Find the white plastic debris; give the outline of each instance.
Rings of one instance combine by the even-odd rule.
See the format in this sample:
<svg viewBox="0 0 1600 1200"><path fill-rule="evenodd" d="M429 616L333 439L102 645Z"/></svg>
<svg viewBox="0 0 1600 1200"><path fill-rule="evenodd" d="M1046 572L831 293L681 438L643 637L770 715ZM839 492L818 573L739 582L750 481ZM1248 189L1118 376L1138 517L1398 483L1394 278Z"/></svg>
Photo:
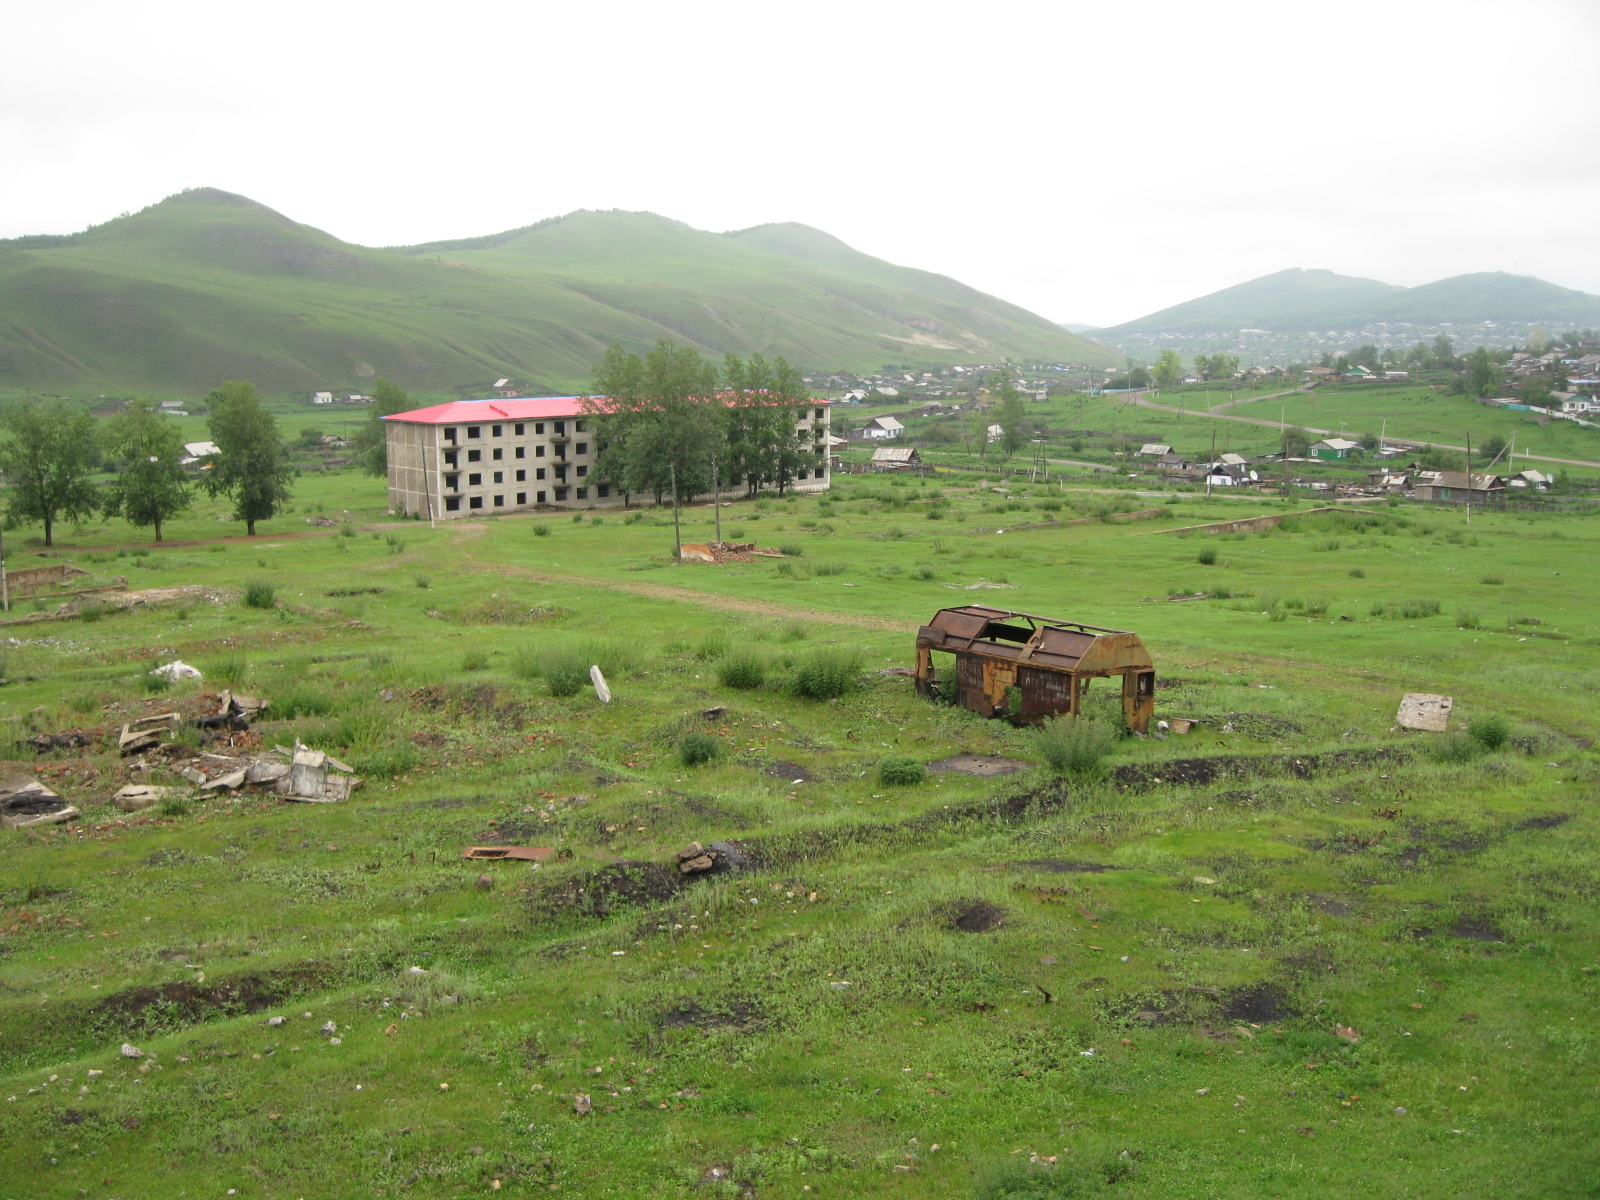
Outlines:
<svg viewBox="0 0 1600 1200"><path fill-rule="evenodd" d="M182 680L200 680L204 677L199 670L179 660L160 666L150 671L151 675L167 678L170 682L178 682Z"/></svg>
<svg viewBox="0 0 1600 1200"><path fill-rule="evenodd" d="M603 703L610 703L612 698L610 690L601 670L598 665L592 665L590 669L590 677L598 698Z"/></svg>

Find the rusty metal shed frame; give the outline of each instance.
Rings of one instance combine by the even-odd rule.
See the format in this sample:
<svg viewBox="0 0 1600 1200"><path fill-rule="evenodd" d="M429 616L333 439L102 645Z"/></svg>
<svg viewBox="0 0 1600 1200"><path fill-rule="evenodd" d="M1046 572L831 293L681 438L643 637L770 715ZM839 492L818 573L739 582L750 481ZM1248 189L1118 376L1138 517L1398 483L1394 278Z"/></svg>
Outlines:
<svg viewBox="0 0 1600 1200"><path fill-rule="evenodd" d="M980 605L940 609L917 634L916 684L919 695L946 699L989 718L1003 714L1020 723L1036 723L1054 714L1079 712L1084 688L1089 679L1120 675L1122 679L1122 710L1129 729L1147 733L1154 708L1155 672L1150 656L1138 634ZM936 651L952 653L957 662L948 680L937 675L931 655ZM1007 692L1015 686L1021 693L1020 710L1007 713Z"/></svg>

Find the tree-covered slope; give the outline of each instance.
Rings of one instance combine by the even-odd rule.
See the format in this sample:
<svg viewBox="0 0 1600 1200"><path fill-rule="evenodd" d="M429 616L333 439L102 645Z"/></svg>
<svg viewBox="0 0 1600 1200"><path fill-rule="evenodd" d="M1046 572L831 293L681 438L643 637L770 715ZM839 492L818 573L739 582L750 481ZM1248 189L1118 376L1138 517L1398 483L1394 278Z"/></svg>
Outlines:
<svg viewBox="0 0 1600 1200"><path fill-rule="evenodd" d="M942 277L892 266L848 250L834 263L763 246L753 231L725 238L647 213L577 213L504 234L407 248L373 249L349 244L240 196L199 188L79 234L23 238L0 244L0 386L199 389L227 376L250 377L271 390L347 386L381 373L414 388L440 388L506 374L552 389L580 387L603 348L614 340L638 346L667 335L706 351L781 354L806 367L869 368L894 359L974 360L1006 356L1094 361L1107 353L1027 312Z"/></svg>

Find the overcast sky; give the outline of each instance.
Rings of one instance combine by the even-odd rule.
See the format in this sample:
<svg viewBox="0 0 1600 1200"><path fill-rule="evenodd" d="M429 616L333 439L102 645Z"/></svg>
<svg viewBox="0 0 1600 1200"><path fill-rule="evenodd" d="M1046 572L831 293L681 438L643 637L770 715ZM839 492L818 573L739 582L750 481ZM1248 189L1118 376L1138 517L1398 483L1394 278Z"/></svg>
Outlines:
<svg viewBox="0 0 1600 1200"><path fill-rule="evenodd" d="M1600 294L1600 4L1594 0L1254 2L886 3L874 0L744 3L315 3L240 4L60 0L8 8L0 59L0 236L77 230L194 185L237 191L346 240L378 246L489 233L580 208L649 209L713 231L791 219L827 230L867 253L954 276L1056 320L1111 324L1284 267L1322 267L1408 285L1469 271L1510 270Z"/></svg>

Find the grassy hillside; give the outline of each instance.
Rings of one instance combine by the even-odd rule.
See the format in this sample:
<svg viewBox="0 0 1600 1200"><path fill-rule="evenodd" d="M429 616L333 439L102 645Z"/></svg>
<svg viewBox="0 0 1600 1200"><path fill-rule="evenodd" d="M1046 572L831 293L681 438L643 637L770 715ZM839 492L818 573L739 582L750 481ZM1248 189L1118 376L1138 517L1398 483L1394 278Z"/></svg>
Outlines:
<svg viewBox="0 0 1600 1200"><path fill-rule="evenodd" d="M201 188L76 235L0 242L0 387L200 390L225 377L249 377L272 391L354 386L384 374L416 389L441 389L507 374L553 391L578 388L611 340L639 347L665 335L712 352L784 354L803 367L868 369L895 360L969 361L1009 357L1101 361L1109 354L1027 312L938 276L898 268L844 248L827 263L761 246L759 233L724 238L649 214L581 213L494 237L396 251L352 246L237 195Z"/></svg>
<svg viewBox="0 0 1600 1200"><path fill-rule="evenodd" d="M352 514L351 532L170 548L147 558L63 549L93 571L213 588L215 597L11 630L0 712L18 734L79 729L114 740L42 754L8 741L8 769L39 775L85 810L77 825L0 834L0 1173L16 1197L567 1195L601 1197L1170 1197L1578 1200L1600 1183L1589 1120L1596 1021L1596 722L1595 519L1390 510L1297 517L1263 534L1211 537L1160 532L1199 521L1286 511L1257 501L1186 498L1131 524L1114 514L1141 501L1057 487L978 492L954 476L939 497L901 481L847 480L831 498L731 504L724 531L796 550L780 562L672 567L665 513L361 526L383 511L379 481L324 478L299 503ZM1191 736L1117 742L1100 775L1051 777L1026 733L915 699L904 677L916 628L936 607L975 599L1140 631L1156 656L1159 716L1199 718ZM274 700L246 744L303 741L341 752L366 778L350 802L299 806L256 795L180 800L134 816L106 804L125 778L180 783L166 766L139 773L113 749L118 724L143 711L188 710L225 684ZM961 751L1007 755L1026 768L1001 780L938 772L908 787L879 782L885 757L937 761ZM1393 730L1400 692L1448 692L1480 740ZM680 846L717 837L745 848L749 870L686 883L669 869ZM800 698L787 685L817 653L856 656L855 688L833 703ZM547 665L572 652L606 665L616 700L550 695ZM495 843L552 845L572 856L541 865L461 863L463 846ZM145 668L178 655L208 679L149 696ZM754 654L767 668L761 688L723 686L729 656ZM707 766L684 766L677 745L688 732L707 732L721 751ZM1020 514L1111 519L993 534ZM278 608L243 607L237 589L255 579L275 584ZM710 536L709 510L686 511L691 536ZM1218 599L1166 603L1178 589Z"/></svg>
<svg viewBox="0 0 1600 1200"><path fill-rule="evenodd" d="M1485 321L1548 322L1553 330L1600 325L1600 298L1529 277L1498 273L1480 273L1454 277L1411 288L1320 270L1290 269L1233 286L1100 332L1107 339L1130 333L1201 333L1252 328L1278 332L1363 328L1378 321L1424 325L1477 323Z"/></svg>

